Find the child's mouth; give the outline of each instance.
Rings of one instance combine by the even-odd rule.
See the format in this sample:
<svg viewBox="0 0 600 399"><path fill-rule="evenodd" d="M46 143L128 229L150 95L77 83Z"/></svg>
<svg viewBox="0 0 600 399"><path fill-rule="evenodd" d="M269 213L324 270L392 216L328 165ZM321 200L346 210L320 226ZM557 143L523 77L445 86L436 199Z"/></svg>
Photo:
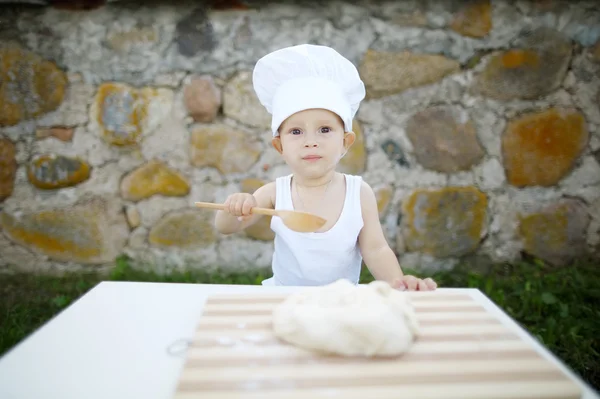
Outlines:
<svg viewBox="0 0 600 399"><path fill-rule="evenodd" d="M314 162L320 160L322 157L315 155L309 155L302 158L302 159L309 162Z"/></svg>

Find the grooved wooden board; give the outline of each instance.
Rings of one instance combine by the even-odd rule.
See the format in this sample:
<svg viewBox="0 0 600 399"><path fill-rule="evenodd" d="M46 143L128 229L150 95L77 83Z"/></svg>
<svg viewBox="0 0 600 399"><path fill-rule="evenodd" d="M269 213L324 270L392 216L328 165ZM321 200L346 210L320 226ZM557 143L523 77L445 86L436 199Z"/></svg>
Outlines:
<svg viewBox="0 0 600 399"><path fill-rule="evenodd" d="M421 327L421 334L408 352L401 356L390 358L360 358L317 354L279 341L271 331L271 311L286 297L280 294L244 295L217 295L209 297L187 355L174 398L179 399L218 398L330 398L334 397L355 398L460 398L495 399L504 398L573 399L581 397L580 388L553 364L542 357L526 342L512 332L468 295L435 291L427 293L409 292Z"/></svg>

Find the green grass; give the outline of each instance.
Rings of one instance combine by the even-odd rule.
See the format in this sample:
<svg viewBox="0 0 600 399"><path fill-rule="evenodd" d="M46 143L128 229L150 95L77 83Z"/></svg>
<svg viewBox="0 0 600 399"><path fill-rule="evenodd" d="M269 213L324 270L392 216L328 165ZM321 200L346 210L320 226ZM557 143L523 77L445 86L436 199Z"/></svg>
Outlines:
<svg viewBox="0 0 600 399"><path fill-rule="evenodd" d="M600 303L600 275L598 265L588 262L561 268L551 268L539 262L532 261L511 265L495 265L487 267L485 271L476 271L461 265L455 270L435 273L433 277L441 287L469 287L478 288L596 389L600 390L600 308L595 304ZM102 280L190 283L237 284L258 284L269 275L269 271L261 270L252 272L229 274L214 272L176 272L165 276L150 272L132 269L125 258L120 258L110 275L86 274L71 274L62 276L4 275L0 278L0 356ZM374 279L365 268L361 276L361 282L366 283ZM406 273L417 274L407 269Z"/></svg>

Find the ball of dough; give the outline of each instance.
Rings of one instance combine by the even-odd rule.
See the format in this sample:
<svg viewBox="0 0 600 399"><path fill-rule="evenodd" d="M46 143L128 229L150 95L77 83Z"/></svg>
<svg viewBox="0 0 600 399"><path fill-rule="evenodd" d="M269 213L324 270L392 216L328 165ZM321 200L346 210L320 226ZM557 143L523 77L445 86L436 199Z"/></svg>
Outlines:
<svg viewBox="0 0 600 399"><path fill-rule="evenodd" d="M282 340L299 347L320 352L352 356L391 356L403 353L410 348L420 328L413 307L406 293L393 289L387 282L375 281L367 285L355 285L346 280L339 280L331 284L292 294L274 309L272 320L275 335Z"/></svg>

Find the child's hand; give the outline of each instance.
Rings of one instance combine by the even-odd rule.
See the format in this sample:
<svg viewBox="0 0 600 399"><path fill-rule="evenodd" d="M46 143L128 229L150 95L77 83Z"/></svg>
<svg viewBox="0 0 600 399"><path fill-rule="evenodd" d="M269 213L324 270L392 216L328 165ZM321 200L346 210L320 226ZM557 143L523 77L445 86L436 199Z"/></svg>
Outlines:
<svg viewBox="0 0 600 399"><path fill-rule="evenodd" d="M430 278L420 279L411 275L405 275L400 278L395 280L392 285L393 288L401 290L414 291L428 291L437 289L437 284Z"/></svg>
<svg viewBox="0 0 600 399"><path fill-rule="evenodd" d="M234 216L238 216L238 220L243 221L247 220L251 217L251 213L252 208L257 206L257 202L255 197L251 194L247 193L236 193L229 196L224 203L225 207L225 211Z"/></svg>

